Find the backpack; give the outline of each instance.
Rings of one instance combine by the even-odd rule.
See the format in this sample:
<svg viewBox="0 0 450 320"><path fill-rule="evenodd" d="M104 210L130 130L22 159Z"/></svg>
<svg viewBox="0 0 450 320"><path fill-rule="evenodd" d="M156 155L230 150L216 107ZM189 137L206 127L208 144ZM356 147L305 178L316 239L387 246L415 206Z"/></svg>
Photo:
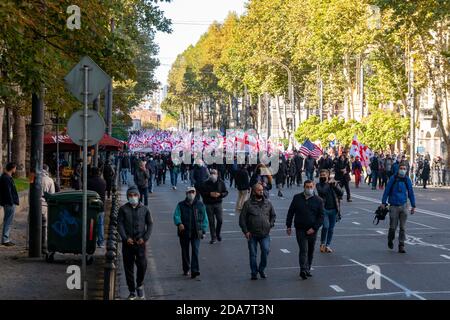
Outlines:
<svg viewBox="0 0 450 320"><path fill-rule="evenodd" d="M378 225L380 220L385 220L387 213L388 215L389 209L388 207L382 208L382 206L379 206L375 212L375 216L373 222L373 224Z"/></svg>

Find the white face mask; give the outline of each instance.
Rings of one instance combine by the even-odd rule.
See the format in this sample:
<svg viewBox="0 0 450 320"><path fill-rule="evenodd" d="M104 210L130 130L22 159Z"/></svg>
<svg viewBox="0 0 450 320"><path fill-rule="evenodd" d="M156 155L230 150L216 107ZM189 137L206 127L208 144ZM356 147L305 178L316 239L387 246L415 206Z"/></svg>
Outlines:
<svg viewBox="0 0 450 320"><path fill-rule="evenodd" d="M188 193L187 196L187 200L191 202L195 199L196 194L194 193Z"/></svg>
<svg viewBox="0 0 450 320"><path fill-rule="evenodd" d="M305 188L305 195L309 196L313 196L314 192L314 189Z"/></svg>
<svg viewBox="0 0 450 320"><path fill-rule="evenodd" d="M213 173L210 177L211 181L216 182L218 179L218 175L214 174Z"/></svg>
<svg viewBox="0 0 450 320"><path fill-rule="evenodd" d="M139 202L139 197L133 196L134 197L129 197L129 199L128 200L131 205L137 205Z"/></svg>

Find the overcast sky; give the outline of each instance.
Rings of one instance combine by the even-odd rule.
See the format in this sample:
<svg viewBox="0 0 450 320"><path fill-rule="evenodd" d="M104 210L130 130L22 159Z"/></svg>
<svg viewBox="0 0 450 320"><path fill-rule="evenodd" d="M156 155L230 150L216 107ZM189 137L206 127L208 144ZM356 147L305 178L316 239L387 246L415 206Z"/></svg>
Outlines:
<svg viewBox="0 0 450 320"><path fill-rule="evenodd" d="M176 56L181 53L191 44L195 44L199 39L201 35L207 31L209 24L215 21L222 22L226 17L230 11L234 11L240 15L244 13L246 0L173 0L169 3L160 3L161 9L165 12L165 16L171 19L173 23L172 27L173 31L171 34L157 33L156 40L160 48L159 57L161 65L157 70L156 75L157 80L163 84L167 84L167 77L171 65L175 60Z"/></svg>

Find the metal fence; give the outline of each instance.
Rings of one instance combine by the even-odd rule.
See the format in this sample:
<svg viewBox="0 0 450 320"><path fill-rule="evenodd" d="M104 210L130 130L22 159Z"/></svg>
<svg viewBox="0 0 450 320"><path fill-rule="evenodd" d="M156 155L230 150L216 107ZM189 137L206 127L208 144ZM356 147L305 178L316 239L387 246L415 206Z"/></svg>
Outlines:
<svg viewBox="0 0 450 320"><path fill-rule="evenodd" d="M104 270L104 281L103 300L113 300L116 298L117 280L117 265L119 242L120 237L118 231L118 213L120 206L120 161L116 168L112 188L112 202L109 220L109 224L106 247L106 252L105 256L106 260Z"/></svg>

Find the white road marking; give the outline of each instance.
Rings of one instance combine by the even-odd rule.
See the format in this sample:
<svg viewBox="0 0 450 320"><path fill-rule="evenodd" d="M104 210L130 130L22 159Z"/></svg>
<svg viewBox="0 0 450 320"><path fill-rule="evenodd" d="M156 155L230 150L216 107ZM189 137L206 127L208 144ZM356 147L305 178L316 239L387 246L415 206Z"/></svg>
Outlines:
<svg viewBox="0 0 450 320"><path fill-rule="evenodd" d="M360 225L360 223L358 222L351 222L356 225Z"/></svg>
<svg viewBox="0 0 450 320"><path fill-rule="evenodd" d="M427 299L423 297L418 294L417 294L404 286L400 284L394 280L381 273L375 271L376 274L385 279L400 289L404 291L405 295L408 297L413 296L421 300L425 300ZM348 259L352 262L365 268L367 269L365 270L369 270L369 267L353 259Z"/></svg>
<svg viewBox="0 0 450 320"><path fill-rule="evenodd" d="M355 208L357 208L364 211L371 213L374 213L374 210L370 210L365 208L357 207Z"/></svg>
<svg viewBox="0 0 450 320"><path fill-rule="evenodd" d="M449 259L450 261L450 256L446 255L439 255L442 257L446 259Z"/></svg>
<svg viewBox="0 0 450 320"><path fill-rule="evenodd" d="M444 245L429 243L424 241L420 238L409 235L407 235L406 238L406 243L412 245L418 245L432 247L446 251L450 251L450 249L445 247Z"/></svg>
<svg viewBox="0 0 450 320"><path fill-rule="evenodd" d="M441 213L431 211L423 209L416 208L416 210L414 211L428 215L442 218L450 220L450 215L448 215ZM355 194L352 196L358 199L364 200L375 203L380 204L380 200L359 195Z"/></svg>
<svg viewBox="0 0 450 320"><path fill-rule="evenodd" d="M423 224L416 222L407 220L407 222L418 225L426 227L432 229L436 229L436 228Z"/></svg>
<svg viewBox="0 0 450 320"><path fill-rule="evenodd" d="M383 235L385 234L384 231L377 230L376 232Z"/></svg>
<svg viewBox="0 0 450 320"><path fill-rule="evenodd" d="M282 251L284 253L290 253L290 251L286 249L280 249L280 251Z"/></svg>
<svg viewBox="0 0 450 320"><path fill-rule="evenodd" d="M235 216L235 214L233 213L229 213L230 216Z"/></svg>
<svg viewBox="0 0 450 320"><path fill-rule="evenodd" d="M345 290L344 290L340 287L337 285L330 285L331 288L337 292L345 292Z"/></svg>

